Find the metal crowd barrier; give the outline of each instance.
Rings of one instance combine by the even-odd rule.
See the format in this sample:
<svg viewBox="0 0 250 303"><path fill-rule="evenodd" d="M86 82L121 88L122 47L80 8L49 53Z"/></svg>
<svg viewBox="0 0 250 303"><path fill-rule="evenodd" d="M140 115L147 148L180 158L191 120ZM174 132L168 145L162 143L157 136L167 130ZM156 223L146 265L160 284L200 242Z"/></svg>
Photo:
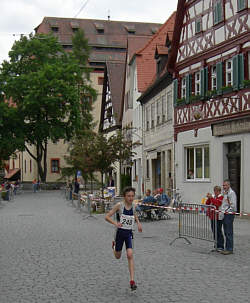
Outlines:
<svg viewBox="0 0 250 303"><path fill-rule="evenodd" d="M183 238L189 245L192 242L187 238L191 238L203 240L211 242L214 242L214 247L217 248L217 218L214 214L214 220L211 220L207 214L209 210L209 212L213 212L215 214L216 207L211 205L196 204L184 203L180 203L178 210L178 233L179 233L178 237L173 240L170 244L171 245L178 239Z"/></svg>
<svg viewBox="0 0 250 303"><path fill-rule="evenodd" d="M96 216L93 215L92 204L91 198L89 194L86 195L80 194L80 202L82 206L81 210L85 213L84 214L83 219L94 218L92 219L97 219Z"/></svg>

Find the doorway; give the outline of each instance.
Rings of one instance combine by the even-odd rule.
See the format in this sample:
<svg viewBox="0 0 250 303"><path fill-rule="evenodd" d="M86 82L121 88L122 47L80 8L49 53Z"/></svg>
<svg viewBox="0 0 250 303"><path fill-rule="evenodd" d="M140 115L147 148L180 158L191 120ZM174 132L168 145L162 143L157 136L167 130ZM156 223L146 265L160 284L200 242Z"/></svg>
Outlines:
<svg viewBox="0 0 250 303"><path fill-rule="evenodd" d="M228 151L227 155L228 163L228 178L230 181L232 189L235 191L237 198L237 212L240 212L240 187L241 167L241 142L230 142L232 143L227 143Z"/></svg>

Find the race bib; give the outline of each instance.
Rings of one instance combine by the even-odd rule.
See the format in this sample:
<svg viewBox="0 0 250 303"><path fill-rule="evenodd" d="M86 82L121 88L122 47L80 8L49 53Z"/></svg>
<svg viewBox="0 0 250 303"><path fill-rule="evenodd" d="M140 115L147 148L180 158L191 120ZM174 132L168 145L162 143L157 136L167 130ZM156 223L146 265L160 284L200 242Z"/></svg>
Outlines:
<svg viewBox="0 0 250 303"><path fill-rule="evenodd" d="M120 218L120 222L122 225L122 227L120 228L128 230L132 230L134 226L134 220L135 222L134 216L127 215L121 214Z"/></svg>

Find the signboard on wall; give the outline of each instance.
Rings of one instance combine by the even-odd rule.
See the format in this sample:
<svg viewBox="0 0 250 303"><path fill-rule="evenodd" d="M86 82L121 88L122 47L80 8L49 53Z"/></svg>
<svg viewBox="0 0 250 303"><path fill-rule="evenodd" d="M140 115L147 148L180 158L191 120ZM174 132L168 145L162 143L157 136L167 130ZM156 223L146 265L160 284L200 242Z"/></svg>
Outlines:
<svg viewBox="0 0 250 303"><path fill-rule="evenodd" d="M237 134L243 133L250 132L250 117L246 117L246 118L237 119L223 122L222 123L214 124L211 125L212 131L212 135L215 136L221 136Z"/></svg>

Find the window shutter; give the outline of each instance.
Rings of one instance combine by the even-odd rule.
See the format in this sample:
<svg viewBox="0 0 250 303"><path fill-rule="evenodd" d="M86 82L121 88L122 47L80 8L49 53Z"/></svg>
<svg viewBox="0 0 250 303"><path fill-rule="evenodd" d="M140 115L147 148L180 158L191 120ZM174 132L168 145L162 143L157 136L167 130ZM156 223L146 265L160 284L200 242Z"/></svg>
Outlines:
<svg viewBox="0 0 250 303"><path fill-rule="evenodd" d="M205 67L205 68L201 70L201 99L204 99L206 95L208 88L208 67Z"/></svg>
<svg viewBox="0 0 250 303"><path fill-rule="evenodd" d="M173 91L174 103L174 107L178 106L177 105L178 91L178 79L174 79L173 82Z"/></svg>
<svg viewBox="0 0 250 303"><path fill-rule="evenodd" d="M187 105L190 101L190 96L192 88L192 78L190 74L186 76L186 103Z"/></svg>
<svg viewBox="0 0 250 303"><path fill-rule="evenodd" d="M243 84L244 78L244 56L243 54L239 54L238 57L238 61L239 77L239 87L241 90L244 86L244 82Z"/></svg>
<svg viewBox="0 0 250 303"><path fill-rule="evenodd" d="M217 22L223 21L222 20L222 4L220 0L217 4L217 18L218 18Z"/></svg>
<svg viewBox="0 0 250 303"><path fill-rule="evenodd" d="M238 90L239 86L239 72L238 55L237 55L235 56L234 56L232 60L233 60L233 91Z"/></svg>
<svg viewBox="0 0 250 303"><path fill-rule="evenodd" d="M220 62L216 64L216 86L217 92L219 95L222 94L223 77L223 71L222 62Z"/></svg>

